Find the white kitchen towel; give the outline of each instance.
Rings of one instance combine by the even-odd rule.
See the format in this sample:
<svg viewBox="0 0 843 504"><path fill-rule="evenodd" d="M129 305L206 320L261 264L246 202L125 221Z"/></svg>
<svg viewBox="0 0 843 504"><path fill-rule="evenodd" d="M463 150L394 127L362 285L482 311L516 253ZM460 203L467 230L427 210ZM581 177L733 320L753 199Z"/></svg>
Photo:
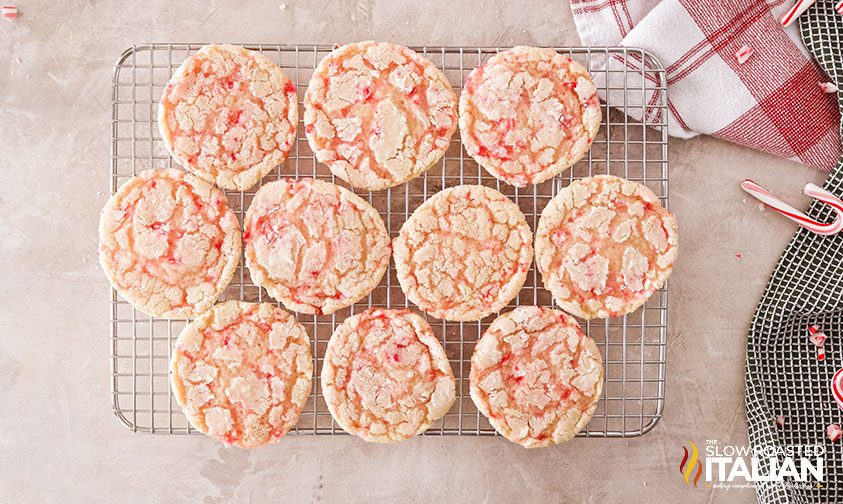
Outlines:
<svg viewBox="0 0 843 504"><path fill-rule="evenodd" d="M580 0L572 0L571 4L577 28L584 46L622 46L643 48L656 56L665 68L668 87L669 134L684 138L707 134L830 171L840 157L840 113L835 95L823 93L818 83L830 81L809 55L801 41L796 23L784 29L777 20L793 5L785 0ZM743 64L739 63L736 53L745 46L755 51Z"/></svg>

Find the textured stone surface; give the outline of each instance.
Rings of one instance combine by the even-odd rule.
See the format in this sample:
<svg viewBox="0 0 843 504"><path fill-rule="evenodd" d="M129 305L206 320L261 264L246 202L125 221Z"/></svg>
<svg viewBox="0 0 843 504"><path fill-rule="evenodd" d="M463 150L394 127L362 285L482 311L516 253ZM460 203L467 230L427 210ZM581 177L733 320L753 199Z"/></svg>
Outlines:
<svg viewBox="0 0 843 504"><path fill-rule="evenodd" d="M713 139L671 140L671 208L679 218L683 248L670 281L671 292L665 416L651 433L629 440L576 439L557 448L528 451L498 438L418 438L388 447L369 445L352 437L288 437L283 443L251 452L225 447L203 436L177 437L140 435L129 432L111 415L109 401L108 285L96 262L98 212L108 197L111 65L128 45L149 41L195 41L337 43L375 38L405 44L498 44L571 45L579 43L567 2L545 1L526 8L514 1L433 0L423 9L390 1L334 1L319 5L246 1L236 6L217 1L64 2L19 1L20 18L14 23L0 21L0 168L4 177L0 190L0 273L5 288L0 294L0 399L5 409L0 421L0 501L163 500L331 502L363 502L420 498L448 501L755 502L753 492L688 489L678 476L683 443L711 438L735 444L747 442L743 401L744 345L748 324L771 270L796 226L744 199L737 182L749 176L802 209L808 204L800 189L808 181L819 183L825 176L809 168Z"/></svg>

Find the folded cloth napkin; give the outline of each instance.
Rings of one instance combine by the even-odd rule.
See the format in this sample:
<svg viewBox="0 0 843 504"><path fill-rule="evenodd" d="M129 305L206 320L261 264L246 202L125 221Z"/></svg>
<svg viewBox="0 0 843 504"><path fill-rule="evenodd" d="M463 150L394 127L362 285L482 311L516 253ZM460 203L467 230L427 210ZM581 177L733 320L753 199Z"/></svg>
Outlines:
<svg viewBox="0 0 843 504"><path fill-rule="evenodd" d="M818 83L830 81L809 55L800 39L796 23L783 29L778 20L793 4L783 0L571 0L575 22L583 44L591 46L617 46L640 47L654 54L665 67L668 87L669 135L685 138L706 134L829 171L840 157L840 112L835 94L824 94ZM739 63L736 54L744 45L755 51L743 64Z"/></svg>

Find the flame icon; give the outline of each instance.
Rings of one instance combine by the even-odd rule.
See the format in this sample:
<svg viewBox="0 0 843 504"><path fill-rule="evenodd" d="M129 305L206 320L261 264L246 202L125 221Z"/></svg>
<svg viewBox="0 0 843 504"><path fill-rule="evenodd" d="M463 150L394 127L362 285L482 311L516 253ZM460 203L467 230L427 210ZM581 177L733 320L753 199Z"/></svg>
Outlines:
<svg viewBox="0 0 843 504"><path fill-rule="evenodd" d="M690 458L689 456L689 449L683 446L684 455L679 466L680 472L683 476L684 480L687 485L691 484L690 477L696 467L696 473L693 479L693 484L696 488L701 475L702 469L702 464L699 463L699 454L698 449L694 442L688 440L691 447Z"/></svg>

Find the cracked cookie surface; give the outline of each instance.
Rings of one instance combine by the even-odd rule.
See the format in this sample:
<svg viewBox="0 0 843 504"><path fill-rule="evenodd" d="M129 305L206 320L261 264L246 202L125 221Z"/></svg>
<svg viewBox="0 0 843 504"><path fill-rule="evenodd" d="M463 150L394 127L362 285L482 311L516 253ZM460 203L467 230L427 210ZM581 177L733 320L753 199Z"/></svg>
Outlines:
<svg viewBox="0 0 843 504"><path fill-rule="evenodd" d="M483 186L463 185L440 191L418 207L404 224L393 243L397 277L403 291L409 300L434 317L457 321L478 320L501 309L517 295L524 282L532 260L532 234L524 216L515 204L500 192Z"/></svg>
<svg viewBox="0 0 843 504"><path fill-rule="evenodd" d="M545 286L552 294L560 308L583 319L614 317L630 313L643 305L670 275L678 250L678 226L674 215L664 209L653 192L646 186L614 176L602 175L574 181L550 201L542 213L536 231L536 262Z"/></svg>
<svg viewBox="0 0 843 504"><path fill-rule="evenodd" d="M175 397L193 427L219 441L243 448L253 448L276 442L295 425L311 391L313 365L307 333L291 314L272 305L229 301L215 306L186 326L177 339L171 361L171 386Z"/></svg>
<svg viewBox="0 0 843 504"><path fill-rule="evenodd" d="M359 196L337 185L313 179L284 179L263 185L256 194L246 213L244 221L245 258L253 283L266 289L272 297L282 302L288 309L303 313L330 314L361 299L377 286L388 266L390 254L390 239L384 223L375 209Z"/></svg>
<svg viewBox="0 0 843 504"><path fill-rule="evenodd" d="M276 166L285 160L294 142L298 116L298 106L295 86L278 65L262 54L231 45L206 45L186 60L172 76L160 100L158 114L159 129L169 152L178 163L196 175L225 189L246 191Z"/></svg>
<svg viewBox="0 0 843 504"><path fill-rule="evenodd" d="M487 63L474 69L467 78L459 103L459 124L462 141L468 153L493 176L516 187L540 183L566 170L585 155L600 127L601 115L598 93L590 75L583 66L551 49L519 46L493 56Z"/></svg>
<svg viewBox="0 0 843 504"><path fill-rule="evenodd" d="M240 226L223 193L206 182L180 170L153 170L145 171L125 182L108 201L101 212L99 227L99 261L112 286L135 308L156 317L189 318L202 313L213 305L230 281L238 265L241 246Z"/></svg>
<svg viewBox="0 0 843 504"><path fill-rule="evenodd" d="M445 352L426 320L409 310L400 310L373 308L345 320L335 331L328 344L321 374L322 391L332 416L344 430L367 441L384 443L405 440L428 429L432 423L445 415L455 399L455 379Z"/></svg>
<svg viewBox="0 0 843 504"><path fill-rule="evenodd" d="M527 448L545 447L568 441L584 428L593 414L602 391L603 381L603 367L600 353L594 341L583 334L574 318L560 311L537 306L522 306L495 319L477 343L471 360L470 383L470 394L476 406L487 417L494 428L509 440Z"/></svg>
<svg viewBox="0 0 843 504"><path fill-rule="evenodd" d="M375 191L398 185L418 176L440 159L449 146L450 139L457 126L457 99L447 79L433 63L408 48L399 45L367 41L338 47L320 61L308 86L304 101L304 117L305 131L311 148L319 161L326 164L335 175L357 188Z"/></svg>

